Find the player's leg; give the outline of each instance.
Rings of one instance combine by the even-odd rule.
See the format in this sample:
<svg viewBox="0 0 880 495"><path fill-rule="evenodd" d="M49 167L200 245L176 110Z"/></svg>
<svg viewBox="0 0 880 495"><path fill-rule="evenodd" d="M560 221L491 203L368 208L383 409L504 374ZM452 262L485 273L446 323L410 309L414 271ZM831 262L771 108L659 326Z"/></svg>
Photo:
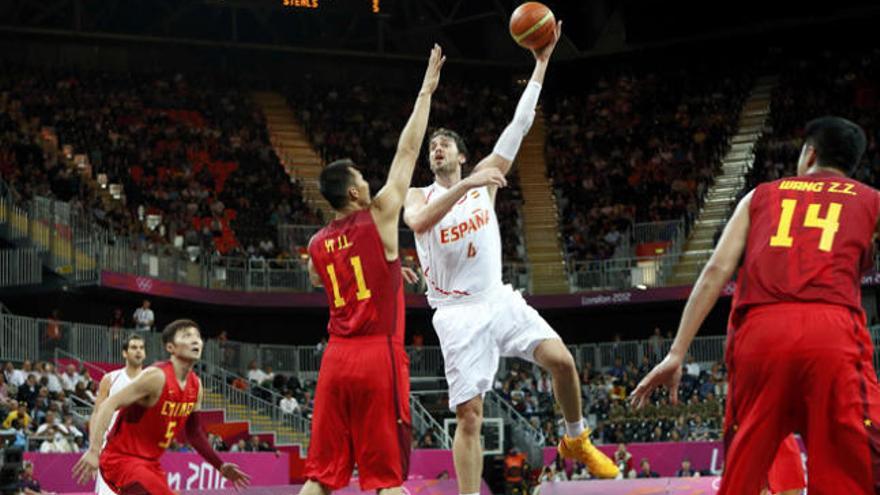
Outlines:
<svg viewBox="0 0 880 495"><path fill-rule="evenodd" d="M785 320L789 315L756 310L733 335L727 351L729 374L729 393L724 424L725 464L719 495L757 494L764 488L771 465L781 443L793 431L793 411L799 409L797 387L799 363L794 353L797 329L791 328Z"/></svg>
<svg viewBox="0 0 880 495"><path fill-rule="evenodd" d="M445 372L449 389L449 408L455 412L458 423L453 441L453 455L457 481L460 493L465 495L479 493L483 462L480 438L483 410L482 394L491 390L500 357L498 346L492 337L491 329L495 316L492 305L485 303L478 303L442 307L434 314L433 325L439 338L445 364Z"/></svg>
<svg viewBox="0 0 880 495"><path fill-rule="evenodd" d="M349 406L351 413L351 427L354 455L358 468L361 491L398 491L407 478L412 440L412 430L409 406L409 364L406 352L402 345L391 346L386 342L360 346L359 351L362 364L351 373L352 389L352 400Z"/></svg>
<svg viewBox="0 0 880 495"><path fill-rule="evenodd" d="M316 481L311 480L307 480L301 489L298 495L328 495L332 492L329 488L325 487L320 483Z"/></svg>
<svg viewBox="0 0 880 495"><path fill-rule="evenodd" d="M809 384L806 406L807 427L804 437L807 448L808 470L808 492L812 495L819 495L843 493L856 495L880 493L880 431L877 423L880 419L880 392L871 359L873 351L869 335L860 319L847 313L829 311L824 314L813 315L815 346L822 345L821 353L816 353L815 358L805 364L804 380Z"/></svg>
<svg viewBox="0 0 880 495"><path fill-rule="evenodd" d="M789 435L780 445L767 476L770 493L781 495L793 495L801 493L806 487L806 483L800 449L794 435Z"/></svg>
<svg viewBox="0 0 880 495"><path fill-rule="evenodd" d="M457 425L453 440L453 456L459 488L461 494L475 494L480 492L480 484L483 462L482 448L480 442L480 437L483 415L483 400L480 395L456 406L456 413Z"/></svg>
<svg viewBox="0 0 880 495"><path fill-rule="evenodd" d="M349 383L344 373L351 363L351 352L342 345L332 344L327 347L323 357L315 393L315 403L313 411L311 439L305 469L305 478L311 482L304 485L300 493L304 495L319 495L347 486L354 466L354 459L346 406L349 396Z"/></svg>
<svg viewBox="0 0 880 495"><path fill-rule="evenodd" d="M589 439L589 432L583 421L579 381L574 359L557 334L537 312L527 304L519 293L507 288L509 292L500 294L495 300L493 333L503 355L518 357L536 363L551 373L555 398L559 403L566 421L567 435L560 443L560 452L564 457L577 460L585 464L593 475L600 478L615 478L619 473L619 469L610 459L593 446Z"/></svg>

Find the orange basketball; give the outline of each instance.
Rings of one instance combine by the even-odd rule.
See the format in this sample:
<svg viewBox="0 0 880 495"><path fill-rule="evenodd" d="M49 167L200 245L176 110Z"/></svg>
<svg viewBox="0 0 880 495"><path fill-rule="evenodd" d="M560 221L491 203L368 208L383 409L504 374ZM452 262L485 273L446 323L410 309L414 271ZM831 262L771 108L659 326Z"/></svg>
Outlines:
<svg viewBox="0 0 880 495"><path fill-rule="evenodd" d="M547 6L538 2L526 2L519 6L512 14L509 27L511 35L518 44L528 49L538 49L544 47L553 40L556 21L553 13Z"/></svg>

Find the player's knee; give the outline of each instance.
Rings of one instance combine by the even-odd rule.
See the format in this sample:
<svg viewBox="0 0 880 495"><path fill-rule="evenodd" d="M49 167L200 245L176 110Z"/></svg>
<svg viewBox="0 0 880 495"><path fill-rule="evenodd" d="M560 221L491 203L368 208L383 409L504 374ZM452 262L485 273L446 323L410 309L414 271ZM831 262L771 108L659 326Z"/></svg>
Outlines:
<svg viewBox="0 0 880 495"><path fill-rule="evenodd" d="M482 415L482 404L476 401L471 401L458 407L456 414L458 422L458 430L467 435L479 435L481 429Z"/></svg>
<svg viewBox="0 0 880 495"><path fill-rule="evenodd" d="M557 352L554 352L545 363L548 370L554 375L568 374L572 372L576 372L576 367L574 359L570 352L564 347Z"/></svg>

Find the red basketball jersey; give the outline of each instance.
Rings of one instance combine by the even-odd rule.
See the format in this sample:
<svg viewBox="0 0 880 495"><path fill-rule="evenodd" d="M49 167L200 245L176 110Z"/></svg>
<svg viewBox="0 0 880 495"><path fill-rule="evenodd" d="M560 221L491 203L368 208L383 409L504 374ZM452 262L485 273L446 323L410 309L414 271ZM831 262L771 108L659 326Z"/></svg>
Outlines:
<svg viewBox="0 0 880 495"><path fill-rule="evenodd" d="M861 312L861 275L872 267L873 237L880 210L880 196L876 190L859 182L834 173L824 172L806 176L783 179L759 185L754 191L749 208L750 223L744 260L738 276L732 319L735 326L737 317L753 306L779 302L811 302L841 305Z"/></svg>
<svg viewBox="0 0 880 495"><path fill-rule="evenodd" d="M198 398L199 388L199 381L195 373L190 371L187 377L185 387L181 389L170 361L164 361L153 365L165 373L165 385L159 400L154 406L147 408L134 404L121 409L108 439L104 454L135 456L143 459L158 460L170 443L183 429L188 417L193 411Z"/></svg>
<svg viewBox="0 0 880 495"><path fill-rule="evenodd" d="M362 210L333 221L314 236L309 244L309 252L315 269L322 279L330 309L329 334L338 337L377 335L389 335L402 342L404 335L404 296L400 260L386 261L382 240L369 210Z"/></svg>

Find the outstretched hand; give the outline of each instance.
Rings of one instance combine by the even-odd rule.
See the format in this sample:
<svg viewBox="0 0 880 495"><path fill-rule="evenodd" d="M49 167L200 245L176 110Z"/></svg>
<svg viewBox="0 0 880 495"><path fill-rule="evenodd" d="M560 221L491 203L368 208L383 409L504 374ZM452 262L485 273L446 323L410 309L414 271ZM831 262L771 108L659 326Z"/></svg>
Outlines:
<svg viewBox="0 0 880 495"><path fill-rule="evenodd" d="M434 43L429 59L422 86L422 91L426 91L429 93L433 93L436 89L438 85L442 66L445 62L446 58L443 54L440 46Z"/></svg>
<svg viewBox="0 0 880 495"><path fill-rule="evenodd" d="M232 482L236 490L246 488L250 483L250 477L240 469L240 467L232 463L224 463L220 468L221 474L228 480Z"/></svg>
<svg viewBox="0 0 880 495"><path fill-rule="evenodd" d="M629 397L630 404L637 410L647 404L653 391L660 386L665 386L669 392L670 403L674 405L678 404L678 390L682 375L682 359L668 355L644 377Z"/></svg>
<svg viewBox="0 0 880 495"><path fill-rule="evenodd" d="M562 25L562 21L558 21L555 27L553 40L542 48L532 50L533 55L538 62L548 62L561 36Z"/></svg>
<svg viewBox="0 0 880 495"><path fill-rule="evenodd" d="M90 449L77 461L72 470L72 477L80 484L85 484L89 481L95 479L98 471L99 463L99 457L98 453Z"/></svg>
<svg viewBox="0 0 880 495"><path fill-rule="evenodd" d="M420 280L419 274L414 270L408 267L403 266L401 269L403 278L406 283L411 284L419 284Z"/></svg>
<svg viewBox="0 0 880 495"><path fill-rule="evenodd" d="M487 167L473 172L473 173L464 180L468 180L468 185L472 188L486 186L505 187L507 183L505 176L497 167Z"/></svg>

